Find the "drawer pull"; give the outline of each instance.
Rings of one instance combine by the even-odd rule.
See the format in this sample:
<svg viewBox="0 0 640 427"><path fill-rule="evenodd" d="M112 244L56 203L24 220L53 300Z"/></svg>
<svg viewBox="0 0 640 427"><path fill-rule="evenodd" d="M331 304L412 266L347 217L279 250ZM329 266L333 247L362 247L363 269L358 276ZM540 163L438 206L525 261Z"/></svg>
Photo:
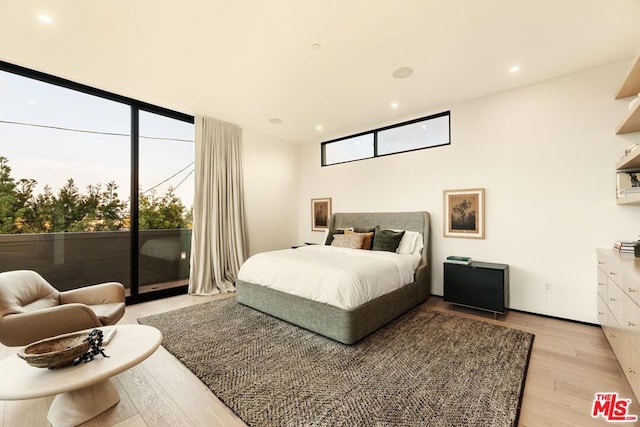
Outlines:
<svg viewBox="0 0 640 427"><path fill-rule="evenodd" d="M605 263L601 261L598 261L598 265L604 265Z"/></svg>
<svg viewBox="0 0 640 427"><path fill-rule="evenodd" d="M629 321L627 322L628 324L628 326L633 327L635 326L635 324Z"/></svg>
<svg viewBox="0 0 640 427"><path fill-rule="evenodd" d="M613 272L608 273L612 276L617 275L615 274L617 273Z"/></svg>
<svg viewBox="0 0 640 427"><path fill-rule="evenodd" d="M615 302L617 300L614 298L610 298L611 303L612 302Z"/></svg>
<svg viewBox="0 0 640 427"><path fill-rule="evenodd" d="M610 334L610 338L614 339L615 337L615 335L614 334Z"/></svg>
<svg viewBox="0 0 640 427"><path fill-rule="evenodd" d="M631 368L628 368L628 372L631 374L636 374L636 371Z"/></svg>
<svg viewBox="0 0 640 427"><path fill-rule="evenodd" d="M605 284L603 283L598 283L599 286L605 286ZM631 290L630 291L631 293Z"/></svg>
<svg viewBox="0 0 640 427"><path fill-rule="evenodd" d="M630 293L634 292L638 292L638 290L633 288L628 288L628 292Z"/></svg>
<svg viewBox="0 0 640 427"><path fill-rule="evenodd" d="M603 315L606 313L600 312L598 312L598 315Z"/></svg>

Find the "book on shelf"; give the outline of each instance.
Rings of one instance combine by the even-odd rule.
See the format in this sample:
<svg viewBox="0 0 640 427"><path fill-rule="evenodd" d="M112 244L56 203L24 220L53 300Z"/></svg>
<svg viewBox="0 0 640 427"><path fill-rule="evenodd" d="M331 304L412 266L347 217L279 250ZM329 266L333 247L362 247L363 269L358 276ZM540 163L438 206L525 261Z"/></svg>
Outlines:
<svg viewBox="0 0 640 427"><path fill-rule="evenodd" d="M618 191L618 195L619 197L623 197L634 194L640 194L640 187L630 187L632 188L619 189Z"/></svg>
<svg viewBox="0 0 640 427"><path fill-rule="evenodd" d="M624 253L634 253L634 250L636 243L635 241L616 241L614 244L614 249L617 249L619 252Z"/></svg>
<svg viewBox="0 0 640 427"><path fill-rule="evenodd" d="M446 258L446 262L451 263L461 264L465 264L466 265L471 264L472 261L470 257L456 256L449 256Z"/></svg>

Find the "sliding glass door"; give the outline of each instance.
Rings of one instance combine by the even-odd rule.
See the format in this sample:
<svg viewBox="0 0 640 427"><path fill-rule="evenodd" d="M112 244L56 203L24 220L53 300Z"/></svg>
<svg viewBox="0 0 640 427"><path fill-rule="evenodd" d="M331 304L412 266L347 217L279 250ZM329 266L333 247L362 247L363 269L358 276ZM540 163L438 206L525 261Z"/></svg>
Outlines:
<svg viewBox="0 0 640 427"><path fill-rule="evenodd" d="M159 295L184 291L188 281L193 197L194 126L192 117L0 61L0 271L28 269L37 271L60 291L108 281L124 283L129 301L148 299L153 290Z"/></svg>
<svg viewBox="0 0 640 427"><path fill-rule="evenodd" d="M139 244L138 271L139 275L140 293L188 284L191 240L192 214L194 183L193 179L194 165L194 124L147 112L141 110L139 129L139 210L138 214Z"/></svg>
<svg viewBox="0 0 640 427"><path fill-rule="evenodd" d="M34 269L61 291L103 281L118 281L130 288L130 239L127 224L131 167L130 142L130 106L7 72L0 72L0 270Z"/></svg>

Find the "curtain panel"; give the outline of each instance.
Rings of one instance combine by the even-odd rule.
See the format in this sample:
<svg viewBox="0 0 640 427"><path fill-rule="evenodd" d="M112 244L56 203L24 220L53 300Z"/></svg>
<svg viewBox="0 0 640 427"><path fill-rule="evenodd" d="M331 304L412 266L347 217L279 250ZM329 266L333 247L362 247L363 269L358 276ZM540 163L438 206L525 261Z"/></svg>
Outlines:
<svg viewBox="0 0 640 427"><path fill-rule="evenodd" d="M242 140L242 129L235 125L204 116L195 116L195 197L193 211L193 222L189 290L189 294L202 295L209 295L236 290L234 284L240 267L246 258L246 240L243 193Z"/></svg>

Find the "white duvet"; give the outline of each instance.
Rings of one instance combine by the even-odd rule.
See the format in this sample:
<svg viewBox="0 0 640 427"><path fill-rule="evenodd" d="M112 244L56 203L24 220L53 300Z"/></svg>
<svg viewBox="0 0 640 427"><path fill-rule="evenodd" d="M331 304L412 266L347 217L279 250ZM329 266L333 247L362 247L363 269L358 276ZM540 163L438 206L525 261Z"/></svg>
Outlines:
<svg viewBox="0 0 640 427"><path fill-rule="evenodd" d="M391 292L414 281L414 272L420 261L420 255L402 255L390 252L353 249L321 245L311 245L298 248L259 253L249 258L241 267L238 278L242 280L315 301L332 305L344 309L350 310L376 298Z"/></svg>

